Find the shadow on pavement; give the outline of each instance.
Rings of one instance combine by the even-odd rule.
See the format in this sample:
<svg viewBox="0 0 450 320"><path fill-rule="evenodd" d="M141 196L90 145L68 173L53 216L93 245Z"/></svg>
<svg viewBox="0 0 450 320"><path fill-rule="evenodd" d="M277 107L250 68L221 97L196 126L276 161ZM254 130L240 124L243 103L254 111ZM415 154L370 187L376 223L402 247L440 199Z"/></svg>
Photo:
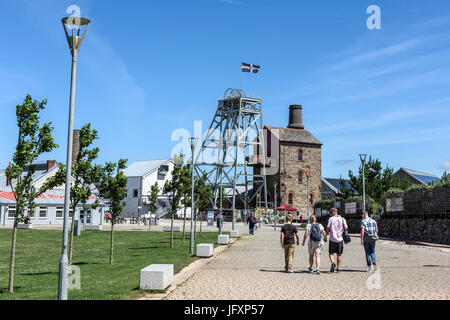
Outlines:
<svg viewBox="0 0 450 320"><path fill-rule="evenodd" d="M354 272L359 273L366 273L366 271L364 270L355 270L343 269L345 270L340 270L340 273ZM283 270L274 270L260 269L259 271L263 272L280 273L287 273ZM300 270L302 271L294 271L294 274L310 274L310 272L305 270ZM331 272L329 271L325 271L321 270L320 274L331 274ZM313 274L316 274L314 271Z"/></svg>
<svg viewBox="0 0 450 320"><path fill-rule="evenodd" d="M347 269L344 269L340 270L340 273L354 272L359 273L367 273L367 271L365 270L355 270Z"/></svg>

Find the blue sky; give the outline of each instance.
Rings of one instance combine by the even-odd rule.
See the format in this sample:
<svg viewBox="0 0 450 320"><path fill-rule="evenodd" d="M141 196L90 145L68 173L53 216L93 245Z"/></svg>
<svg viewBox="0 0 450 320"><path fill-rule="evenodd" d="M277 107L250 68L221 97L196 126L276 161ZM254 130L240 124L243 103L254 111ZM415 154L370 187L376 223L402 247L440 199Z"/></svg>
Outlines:
<svg viewBox="0 0 450 320"><path fill-rule="evenodd" d="M93 20L79 56L75 125L79 128L88 121L99 131L102 161L117 161L121 156L133 160L168 158L176 142L171 141L172 131L181 128L193 131L194 121L203 121L203 127L208 126L214 114L218 99L228 87L240 87L240 61L262 65L261 74L243 74L243 88L248 92L257 94L263 99L264 121L266 125L287 126L289 104L303 104L305 127L323 142L323 175L329 177L347 176L348 169L357 170L360 152L368 153L396 169L403 167L441 175L445 168L450 168L450 2L445 0L421 1L350 0L344 1L204 0L166 1L46 0L0 0L2 48L0 55L0 106L2 123L0 127L0 166L6 167L14 151L16 139L15 108L28 92L36 99L48 98L48 107L42 114L42 121L52 121L55 127L55 137L61 148L45 157L65 162L69 91L70 55L60 21L69 5L75 4L81 7L81 15ZM373 4L380 6L382 30L370 30L366 27L367 7Z"/></svg>

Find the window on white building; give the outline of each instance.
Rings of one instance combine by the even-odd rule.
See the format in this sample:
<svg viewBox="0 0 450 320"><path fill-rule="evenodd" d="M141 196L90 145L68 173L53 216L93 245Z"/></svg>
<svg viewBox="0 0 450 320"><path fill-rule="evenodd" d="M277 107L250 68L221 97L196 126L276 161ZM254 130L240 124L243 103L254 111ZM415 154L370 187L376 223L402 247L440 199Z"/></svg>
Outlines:
<svg viewBox="0 0 450 320"><path fill-rule="evenodd" d="M60 206L59 205L56 209L56 218L63 218L64 207Z"/></svg>
<svg viewBox="0 0 450 320"><path fill-rule="evenodd" d="M16 207L14 206L9 206L8 209L8 218L14 218L16 214Z"/></svg>
<svg viewBox="0 0 450 320"><path fill-rule="evenodd" d="M137 198L138 196L138 189L134 189L133 192L133 198Z"/></svg>
<svg viewBox="0 0 450 320"><path fill-rule="evenodd" d="M47 207L42 206L40 207L39 208L39 218L47 218Z"/></svg>

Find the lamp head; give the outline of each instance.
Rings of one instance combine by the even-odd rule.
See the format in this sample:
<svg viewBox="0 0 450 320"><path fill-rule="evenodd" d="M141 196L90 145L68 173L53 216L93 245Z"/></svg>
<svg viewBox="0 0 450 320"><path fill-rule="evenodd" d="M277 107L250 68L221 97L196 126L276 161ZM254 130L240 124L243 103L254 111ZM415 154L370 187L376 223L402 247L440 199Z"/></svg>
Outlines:
<svg viewBox="0 0 450 320"><path fill-rule="evenodd" d="M305 169L305 173L309 178L311 170L310 166L307 166Z"/></svg>
<svg viewBox="0 0 450 320"><path fill-rule="evenodd" d="M195 148L197 144L199 139L194 137L190 137L192 138L189 138L189 142L190 142L191 149L195 149Z"/></svg>
<svg viewBox="0 0 450 320"><path fill-rule="evenodd" d="M362 161L363 163L366 161L367 155L367 154L362 154L358 155L360 156L361 163Z"/></svg>
<svg viewBox="0 0 450 320"><path fill-rule="evenodd" d="M78 17L66 17L62 19L62 22L66 36L72 55L76 55L80 48L86 34L90 21L89 19Z"/></svg>

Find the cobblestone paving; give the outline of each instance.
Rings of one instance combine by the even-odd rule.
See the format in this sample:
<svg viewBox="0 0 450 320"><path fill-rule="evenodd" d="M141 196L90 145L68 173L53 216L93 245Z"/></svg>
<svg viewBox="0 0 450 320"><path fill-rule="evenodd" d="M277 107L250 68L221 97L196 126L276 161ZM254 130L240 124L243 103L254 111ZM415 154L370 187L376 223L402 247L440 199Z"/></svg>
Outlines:
<svg viewBox="0 0 450 320"><path fill-rule="evenodd" d="M169 295L168 299L208 300L259 299L280 300L337 299L341 300L376 299L450 299L450 250L446 249L403 245L393 242L380 240L377 244L377 257L379 269L376 273L367 273L364 252L358 238L354 238L351 244L345 246L343 258L343 272L331 274L327 243L322 256L321 275L306 273L308 265L307 247L297 246L294 259L294 275L282 272L284 265L284 254L279 244L279 231L275 231L266 225L253 236L245 235L227 250L219 255Z"/></svg>

